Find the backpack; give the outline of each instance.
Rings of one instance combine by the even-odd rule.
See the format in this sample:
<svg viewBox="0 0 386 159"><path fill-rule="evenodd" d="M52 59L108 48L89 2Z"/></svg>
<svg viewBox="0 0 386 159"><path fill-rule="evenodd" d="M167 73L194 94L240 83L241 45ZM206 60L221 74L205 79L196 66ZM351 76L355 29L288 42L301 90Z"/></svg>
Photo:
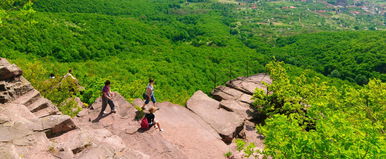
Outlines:
<svg viewBox="0 0 386 159"><path fill-rule="evenodd" d="M149 128L149 124L147 118L145 117L141 120L141 124L140 124L142 129L148 129Z"/></svg>

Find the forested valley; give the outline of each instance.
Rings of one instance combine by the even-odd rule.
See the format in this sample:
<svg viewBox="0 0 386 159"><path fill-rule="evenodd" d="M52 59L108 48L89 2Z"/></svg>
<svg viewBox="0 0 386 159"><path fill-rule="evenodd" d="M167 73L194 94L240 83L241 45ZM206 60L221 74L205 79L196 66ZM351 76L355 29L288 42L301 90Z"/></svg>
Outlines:
<svg viewBox="0 0 386 159"><path fill-rule="evenodd" d="M385 2L381 0L337 1L333 0L309 1L259 0L110 0L3 0L0 4L0 57L6 58L24 70L24 75L43 95L58 105L71 96L79 96L84 103L92 104L99 95L105 80L112 80L112 91L117 91L129 100L141 97L149 78L155 79L155 92L159 101L168 101L179 104L184 104L196 90L202 90L209 94L215 87L235 78L265 72L272 76L274 83L267 87L274 93L268 94L257 91L254 96L256 108L267 117L256 130L266 137L266 148L262 154L276 158L384 158L386 154L385 129L386 121L386 50ZM58 77L65 75L70 68L85 90L75 94L59 90L50 90L49 75L54 74ZM254 155L253 147L240 141L239 148ZM73 115L70 105L60 109ZM67 87L75 87L70 82Z"/></svg>

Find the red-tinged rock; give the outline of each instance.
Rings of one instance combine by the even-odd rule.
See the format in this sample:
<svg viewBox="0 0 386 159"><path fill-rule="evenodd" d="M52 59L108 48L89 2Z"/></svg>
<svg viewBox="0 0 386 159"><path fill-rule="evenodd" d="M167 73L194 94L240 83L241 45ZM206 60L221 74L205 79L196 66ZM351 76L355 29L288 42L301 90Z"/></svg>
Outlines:
<svg viewBox="0 0 386 159"><path fill-rule="evenodd" d="M22 74L22 70L15 65L14 64L12 65L4 66L0 66L0 80L4 80L11 79L15 77L21 76Z"/></svg>
<svg viewBox="0 0 386 159"><path fill-rule="evenodd" d="M213 128L218 132L223 139L223 141L227 143L231 143L232 139L241 131L243 124L243 118L237 114L232 112L229 112L219 107L220 103L217 101L209 97L202 91L198 91L187 101L187 107L200 117Z"/></svg>

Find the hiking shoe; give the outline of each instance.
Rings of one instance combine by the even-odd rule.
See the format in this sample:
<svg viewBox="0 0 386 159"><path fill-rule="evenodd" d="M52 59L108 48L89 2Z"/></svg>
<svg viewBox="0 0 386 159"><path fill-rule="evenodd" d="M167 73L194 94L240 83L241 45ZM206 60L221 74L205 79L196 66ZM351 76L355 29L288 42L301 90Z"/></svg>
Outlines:
<svg viewBox="0 0 386 159"><path fill-rule="evenodd" d="M112 110L111 113L116 113L116 110Z"/></svg>
<svg viewBox="0 0 386 159"><path fill-rule="evenodd" d="M161 130L161 132L165 130L161 129L159 129L160 132Z"/></svg>
<svg viewBox="0 0 386 159"><path fill-rule="evenodd" d="M155 125L155 129L158 129L158 127L159 126Z"/></svg>

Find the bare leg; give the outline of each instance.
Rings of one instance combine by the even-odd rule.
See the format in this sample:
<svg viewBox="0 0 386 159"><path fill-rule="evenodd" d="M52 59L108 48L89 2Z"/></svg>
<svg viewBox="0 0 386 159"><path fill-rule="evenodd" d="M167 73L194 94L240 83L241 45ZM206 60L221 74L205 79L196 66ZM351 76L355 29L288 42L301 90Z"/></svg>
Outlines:
<svg viewBox="0 0 386 159"><path fill-rule="evenodd" d="M153 94L151 97L150 97L154 107L158 110L160 109L156 106L156 100Z"/></svg>
<svg viewBox="0 0 386 159"><path fill-rule="evenodd" d="M163 129L161 129L159 122L156 122L156 125L160 131L163 131Z"/></svg>
<svg viewBox="0 0 386 159"><path fill-rule="evenodd" d="M156 109L157 110L161 109L155 105L157 104L155 103L153 103L153 105Z"/></svg>

